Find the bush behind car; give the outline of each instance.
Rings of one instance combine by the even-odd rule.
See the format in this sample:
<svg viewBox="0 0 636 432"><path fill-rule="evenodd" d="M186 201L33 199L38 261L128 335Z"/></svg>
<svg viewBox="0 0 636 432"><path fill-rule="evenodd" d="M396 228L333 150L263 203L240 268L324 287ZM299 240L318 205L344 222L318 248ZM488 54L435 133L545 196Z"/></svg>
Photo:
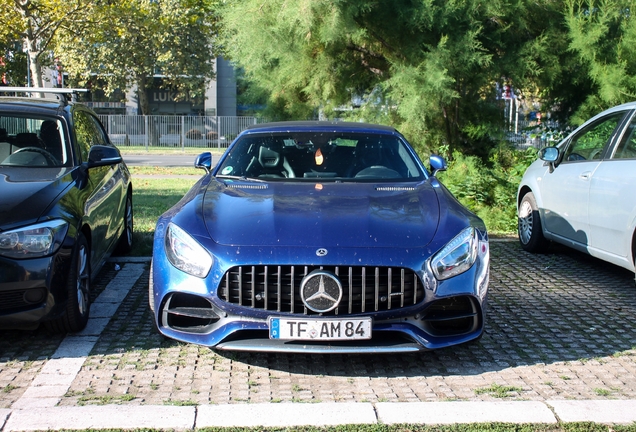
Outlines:
<svg viewBox="0 0 636 432"><path fill-rule="evenodd" d="M527 167L536 159L537 149L533 148L518 150L504 143L491 150L488 160L484 161L478 157L454 152L449 159L448 170L437 175L441 180L460 202L483 219L491 233L512 233L516 231L517 224L516 207L516 194L519 183Z"/></svg>

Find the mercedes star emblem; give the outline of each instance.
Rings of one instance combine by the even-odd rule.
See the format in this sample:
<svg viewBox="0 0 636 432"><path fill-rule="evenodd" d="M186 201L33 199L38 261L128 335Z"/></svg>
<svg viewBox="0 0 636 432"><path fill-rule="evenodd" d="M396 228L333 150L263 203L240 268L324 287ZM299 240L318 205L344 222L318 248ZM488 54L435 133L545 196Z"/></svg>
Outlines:
<svg viewBox="0 0 636 432"><path fill-rule="evenodd" d="M301 298L306 307L312 311L321 313L331 311L337 307L342 298L343 292L342 285L336 276L329 272L322 270L315 270L304 277L301 283L300 290Z"/></svg>

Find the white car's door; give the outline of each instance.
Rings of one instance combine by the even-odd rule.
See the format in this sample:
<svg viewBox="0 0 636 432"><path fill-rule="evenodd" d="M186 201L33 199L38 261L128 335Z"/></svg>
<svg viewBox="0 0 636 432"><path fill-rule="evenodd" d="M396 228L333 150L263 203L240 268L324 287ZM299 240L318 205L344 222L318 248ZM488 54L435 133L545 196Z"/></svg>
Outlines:
<svg viewBox="0 0 636 432"><path fill-rule="evenodd" d="M560 163L552 173L548 173L542 178L540 187L542 196L545 228L550 233L576 243L582 247L590 245L588 203L592 178L601 163L601 158L612 140L619 124L626 113L622 110L596 120L579 131L569 139Z"/></svg>
<svg viewBox="0 0 636 432"><path fill-rule="evenodd" d="M636 117L634 117L619 143L611 154L599 164L591 179L590 186L589 209L589 231L591 239L591 248L590 253L622 266L633 266L631 259L632 236L636 215Z"/></svg>

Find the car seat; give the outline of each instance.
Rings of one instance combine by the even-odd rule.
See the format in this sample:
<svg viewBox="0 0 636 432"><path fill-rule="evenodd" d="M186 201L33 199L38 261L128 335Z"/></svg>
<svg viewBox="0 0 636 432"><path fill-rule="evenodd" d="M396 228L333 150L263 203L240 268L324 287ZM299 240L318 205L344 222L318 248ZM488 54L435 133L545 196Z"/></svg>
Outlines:
<svg viewBox="0 0 636 432"><path fill-rule="evenodd" d="M258 177L262 177L279 178L277 177L291 178L296 177L293 170L286 159L282 154L282 146L270 145L272 146L260 146L258 160L261 167Z"/></svg>
<svg viewBox="0 0 636 432"><path fill-rule="evenodd" d="M43 144L43 148L56 158L61 163L63 159L63 154L62 143L60 137L60 133L56 122L52 120L45 120L40 127L39 137Z"/></svg>

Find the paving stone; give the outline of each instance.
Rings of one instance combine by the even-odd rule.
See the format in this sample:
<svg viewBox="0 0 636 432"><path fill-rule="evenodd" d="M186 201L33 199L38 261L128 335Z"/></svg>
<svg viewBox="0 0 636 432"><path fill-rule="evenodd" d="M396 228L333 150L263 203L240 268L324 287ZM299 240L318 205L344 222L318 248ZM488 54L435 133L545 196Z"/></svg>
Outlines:
<svg viewBox="0 0 636 432"><path fill-rule="evenodd" d="M487 330L479 342L432 352L394 355L319 355L219 352L166 339L155 332L147 305L148 266L108 322L59 405L74 406L79 404L114 403L125 405L160 405L167 401L191 401L208 404L247 403L280 401L289 402L406 402L528 400L537 401L579 399L635 399L636 392L636 331L633 321L636 304L632 273L564 248L555 247L546 255L534 255L523 252L516 242L492 242L491 247L492 261ZM0 339L0 391L0 408L8 408L23 395L47 360L52 358L64 338L41 330L27 332L5 331ZM117 273L106 267L93 284L102 292ZM497 387L514 387L522 390L495 394ZM113 396L129 395L132 399L107 399Z"/></svg>

